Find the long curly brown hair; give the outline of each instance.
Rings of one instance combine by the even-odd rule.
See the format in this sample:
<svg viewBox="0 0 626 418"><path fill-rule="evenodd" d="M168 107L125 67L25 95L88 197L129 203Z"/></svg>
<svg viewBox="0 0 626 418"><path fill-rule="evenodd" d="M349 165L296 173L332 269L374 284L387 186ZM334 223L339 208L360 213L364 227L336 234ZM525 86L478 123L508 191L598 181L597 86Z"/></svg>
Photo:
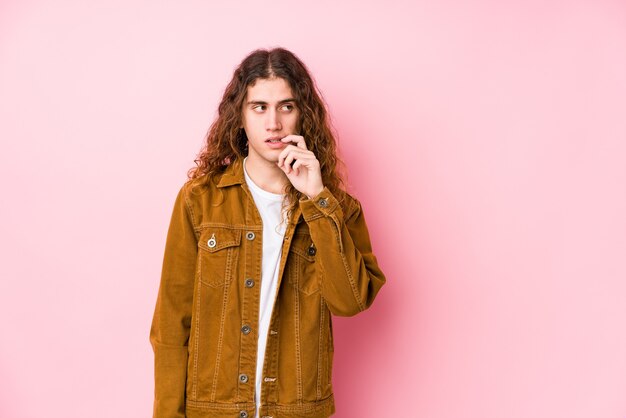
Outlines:
<svg viewBox="0 0 626 418"><path fill-rule="evenodd" d="M248 152L247 137L242 127L242 108L246 95L248 86L253 86L257 79L281 78L287 81L293 93L300 116L298 123L298 134L304 137L308 148L314 153L320 164L323 183L345 208L347 203L343 175L343 164L337 155L336 139L324 101L304 63L291 52L283 48L258 49L250 53L235 70L232 78L225 90L218 108L218 115L206 134L205 144L195 160L196 165L187 172L190 180L206 175L206 182L215 181L228 165L247 156ZM285 189L287 197L289 215L303 196L290 182Z"/></svg>

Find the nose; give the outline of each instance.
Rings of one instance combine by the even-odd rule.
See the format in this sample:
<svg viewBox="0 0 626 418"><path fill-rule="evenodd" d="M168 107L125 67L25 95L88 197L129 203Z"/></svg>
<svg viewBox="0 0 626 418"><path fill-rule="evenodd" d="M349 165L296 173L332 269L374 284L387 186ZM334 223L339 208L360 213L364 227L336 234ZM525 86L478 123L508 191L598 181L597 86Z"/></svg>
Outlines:
<svg viewBox="0 0 626 418"><path fill-rule="evenodd" d="M280 116L276 110L277 109L270 108L268 112L265 114L267 115L266 122L266 130L269 131L277 131L281 129Z"/></svg>

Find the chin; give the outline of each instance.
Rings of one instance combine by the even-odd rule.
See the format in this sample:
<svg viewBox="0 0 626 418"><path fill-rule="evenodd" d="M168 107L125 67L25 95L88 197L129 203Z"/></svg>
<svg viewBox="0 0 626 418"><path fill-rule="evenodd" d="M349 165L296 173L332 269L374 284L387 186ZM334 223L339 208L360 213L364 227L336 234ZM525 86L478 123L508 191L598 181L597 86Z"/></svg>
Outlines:
<svg viewBox="0 0 626 418"><path fill-rule="evenodd" d="M261 159L266 161L270 163L276 164L278 161L279 153L275 153L277 154L269 154L263 155L262 154Z"/></svg>

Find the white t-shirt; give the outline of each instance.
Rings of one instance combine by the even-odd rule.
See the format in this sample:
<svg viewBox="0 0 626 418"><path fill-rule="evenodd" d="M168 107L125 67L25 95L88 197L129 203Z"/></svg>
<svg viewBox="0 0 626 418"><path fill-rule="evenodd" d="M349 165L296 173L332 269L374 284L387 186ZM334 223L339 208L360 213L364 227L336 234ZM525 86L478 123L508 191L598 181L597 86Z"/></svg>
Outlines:
<svg viewBox="0 0 626 418"><path fill-rule="evenodd" d="M281 222L283 218L282 209L282 201L285 195L271 193L262 189L253 182L246 171L244 158L244 173L246 182L262 219L263 225L262 271L258 333L258 342L255 397L256 405L256 416L258 417L260 402L261 386L268 331L276 295L281 252L286 226L286 221Z"/></svg>

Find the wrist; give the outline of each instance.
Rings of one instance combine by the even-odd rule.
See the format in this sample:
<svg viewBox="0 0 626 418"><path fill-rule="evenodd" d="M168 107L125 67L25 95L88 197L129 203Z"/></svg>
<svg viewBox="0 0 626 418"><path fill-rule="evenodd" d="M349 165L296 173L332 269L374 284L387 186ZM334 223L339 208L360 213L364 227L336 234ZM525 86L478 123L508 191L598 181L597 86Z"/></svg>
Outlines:
<svg viewBox="0 0 626 418"><path fill-rule="evenodd" d="M324 190L324 186L321 187L321 188L316 191L316 192L311 194L305 193L305 195L309 198L307 199L313 200Z"/></svg>

